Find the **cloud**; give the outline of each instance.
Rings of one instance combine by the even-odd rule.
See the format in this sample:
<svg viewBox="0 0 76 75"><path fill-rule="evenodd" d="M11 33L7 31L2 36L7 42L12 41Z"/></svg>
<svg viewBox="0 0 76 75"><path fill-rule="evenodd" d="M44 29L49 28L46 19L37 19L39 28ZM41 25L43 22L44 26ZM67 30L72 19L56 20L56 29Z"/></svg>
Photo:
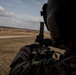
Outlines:
<svg viewBox="0 0 76 75"><path fill-rule="evenodd" d="M0 20L0 25L3 26L7 26L21 28L30 29L39 30L40 22L40 18L34 17L36 18L26 19L20 20L13 18L10 19L9 17L9 19L5 18L6 19L2 18Z"/></svg>
<svg viewBox="0 0 76 75"><path fill-rule="evenodd" d="M0 5L0 10L3 11L5 9L1 6Z"/></svg>
<svg viewBox="0 0 76 75"><path fill-rule="evenodd" d="M6 9L1 6L0 7L0 17L13 17L14 15L14 13L12 12L8 12L10 11L4 10Z"/></svg>
<svg viewBox="0 0 76 75"><path fill-rule="evenodd" d="M42 21L41 17L37 16L33 16L31 15L32 16L28 15L24 14L26 15L21 15L15 14L15 15L12 13L14 12L10 12L6 10L6 9L1 6L0 7L0 25L3 26L8 26L22 28L30 29L34 29L38 30L39 28L39 22ZM13 17L14 15L15 17ZM6 17L6 18L5 19L5 17Z"/></svg>
<svg viewBox="0 0 76 75"><path fill-rule="evenodd" d="M39 2L37 3L43 4L48 1L46 0L32 0L37 2Z"/></svg>
<svg viewBox="0 0 76 75"><path fill-rule="evenodd" d="M42 5L47 1L45 0L21 0L23 4L25 4L27 8L29 7L34 9L34 7L36 11L41 9ZM31 8L30 10L32 10ZM31 3L31 4L30 5L30 3ZM33 9L33 11L34 11L34 10Z"/></svg>
<svg viewBox="0 0 76 75"><path fill-rule="evenodd" d="M42 4L40 3L44 3L42 1L44 0L39 1L41 0L37 1L39 0L30 0L30 2L27 0L12 0L13 2L11 2L8 4L6 5L12 10L9 10L14 12L10 12L7 10L2 6L0 6L0 25L7 26L15 27L22 28L30 29L34 29L38 30L40 25L40 23L38 22L43 21L42 17L38 15L37 14L41 13L39 12L41 9ZM15 2L13 1L17 1Z"/></svg>

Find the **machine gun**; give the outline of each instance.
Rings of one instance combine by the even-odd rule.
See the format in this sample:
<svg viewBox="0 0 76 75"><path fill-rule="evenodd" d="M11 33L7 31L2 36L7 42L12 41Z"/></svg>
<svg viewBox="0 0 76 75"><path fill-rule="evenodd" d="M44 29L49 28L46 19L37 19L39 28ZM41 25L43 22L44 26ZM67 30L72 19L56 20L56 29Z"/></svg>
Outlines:
<svg viewBox="0 0 76 75"><path fill-rule="evenodd" d="M55 57L58 58L57 53L60 54L59 61L63 55L64 54L62 54L59 52L52 50L51 51L51 47L48 46L52 46L53 41L54 42L52 39L46 38L44 40L44 22L40 22L40 28L39 35L36 36L35 42L37 46L33 52L32 50L32 54L34 57L35 60L35 56L37 58L36 61L40 59L43 60L41 59L48 58L54 58L52 57L54 53L55 55Z"/></svg>
<svg viewBox="0 0 76 75"><path fill-rule="evenodd" d="M44 40L44 25L45 23L44 22L40 22L40 26L39 35L36 36L35 43L38 43L41 47L46 46L47 47L52 45L55 41L53 39L45 38Z"/></svg>

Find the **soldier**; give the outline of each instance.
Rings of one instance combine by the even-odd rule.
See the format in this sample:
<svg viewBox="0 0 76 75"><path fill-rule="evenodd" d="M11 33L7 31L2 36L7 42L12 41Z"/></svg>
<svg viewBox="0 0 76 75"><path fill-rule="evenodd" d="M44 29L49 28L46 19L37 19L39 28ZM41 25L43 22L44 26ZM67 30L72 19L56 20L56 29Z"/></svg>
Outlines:
<svg viewBox="0 0 76 75"><path fill-rule="evenodd" d="M75 2L72 0L48 0L47 7L47 17L46 19L47 25L52 37L56 42L57 40L57 46L60 42L60 45L58 47L63 44L63 45L67 46L66 47L65 51L66 50L60 64L61 64L61 67L63 64L64 69L63 67L64 72L62 71L60 71L64 73L65 71L65 74L59 74L62 75L76 75L76 46L75 48L76 44L76 39L74 38L76 38L75 34L76 36L75 29L76 31L75 26L76 22L75 21L76 14L74 13L76 13L75 9L76 5L75 7Z"/></svg>
<svg viewBox="0 0 76 75"><path fill-rule="evenodd" d="M11 65L11 69L9 75L42 75L40 74L45 75L76 75L76 49L75 51L76 47L76 34L75 23L76 25L75 18L76 13L75 8L75 1L73 0L48 0L46 4L44 4L42 10L43 8L43 12L40 14L43 16L44 20L45 23L47 28L50 33L52 38L50 39L52 39L56 42L52 44L52 46L60 48L64 48L65 50L65 52L63 56L59 61L59 62L56 63L54 67L53 65L54 68L52 70L52 66L50 71L47 67L43 67L45 68L44 71L42 70L42 72L38 69L40 69L39 67L37 70L37 67L33 67L32 69L29 69L29 71L25 68L29 66L29 65L31 66L28 60L30 60L31 59L30 54L32 50L36 47L38 46L36 44L28 45L20 49L20 50L13 61ZM33 70L31 73L31 71L33 68ZM44 72L45 73L41 73L43 72ZM27 63L27 65L25 64ZM25 62L26 60L26 63Z"/></svg>

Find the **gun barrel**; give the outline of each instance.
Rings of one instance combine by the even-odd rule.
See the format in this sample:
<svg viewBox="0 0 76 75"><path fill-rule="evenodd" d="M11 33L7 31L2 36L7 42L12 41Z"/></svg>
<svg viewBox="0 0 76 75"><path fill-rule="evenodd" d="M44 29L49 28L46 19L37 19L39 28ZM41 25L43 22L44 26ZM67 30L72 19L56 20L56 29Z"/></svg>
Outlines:
<svg viewBox="0 0 76 75"><path fill-rule="evenodd" d="M37 42L42 46L43 45L44 33L44 22L40 22L40 28L39 35L37 35L35 42Z"/></svg>
<svg viewBox="0 0 76 75"><path fill-rule="evenodd" d="M40 31L39 35L44 37L44 22L40 22Z"/></svg>

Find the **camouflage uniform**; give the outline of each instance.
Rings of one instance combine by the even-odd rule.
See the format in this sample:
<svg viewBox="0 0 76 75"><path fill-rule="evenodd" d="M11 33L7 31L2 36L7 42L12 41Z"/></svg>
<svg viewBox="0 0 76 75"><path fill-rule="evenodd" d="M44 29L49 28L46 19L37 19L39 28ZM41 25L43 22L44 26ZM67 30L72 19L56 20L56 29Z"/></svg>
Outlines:
<svg viewBox="0 0 76 75"><path fill-rule="evenodd" d="M45 58L44 61L36 62L37 63L33 62L32 63L32 64L41 65L41 66L34 66L34 65L31 67L29 60L30 60L30 55L29 57L31 50L35 47L37 46L35 45L24 46L23 48L20 49L20 50L13 61L11 65L11 69L9 75L17 75L18 72L18 75L42 75L40 74L45 75L76 75L76 52L72 50L75 50L75 45L71 44L73 45L71 46L70 47L67 51L65 51L63 58L58 62L54 64L50 65L46 65L42 66L43 64L48 62L46 60ZM49 63L48 64L52 62L53 62L53 61L49 61ZM54 62L58 60L54 59L54 61Z"/></svg>

